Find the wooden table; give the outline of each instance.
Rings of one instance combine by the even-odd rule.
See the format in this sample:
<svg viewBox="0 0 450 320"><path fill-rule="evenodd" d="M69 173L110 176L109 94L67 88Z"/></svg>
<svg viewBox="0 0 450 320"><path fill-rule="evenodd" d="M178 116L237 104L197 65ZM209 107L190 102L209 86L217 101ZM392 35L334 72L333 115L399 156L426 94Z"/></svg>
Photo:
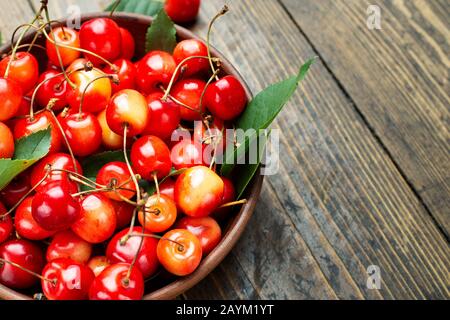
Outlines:
<svg viewBox="0 0 450 320"><path fill-rule="evenodd" d="M239 244L219 267L199 285L182 296L187 299L353 299L449 298L450 169L449 146L449 72L450 8L448 0L260 0L256 1L228 0L232 11L217 23L212 41L239 69L253 91L257 92L269 84L295 73L298 66L310 56L320 57L303 85L273 125L282 130L279 174L267 177L257 210ZM14 27L29 20L39 0L0 0L0 30L9 37ZM79 4L83 12L103 10L109 0L50 0L54 18L64 16L69 4ZM191 29L205 37L208 20L223 6L224 0L204 0L199 20ZM381 288L377 290L367 288L367 269L371 264L380 267ZM377 4L381 10L381 30L368 28L367 19L375 13L366 11L371 4Z"/></svg>

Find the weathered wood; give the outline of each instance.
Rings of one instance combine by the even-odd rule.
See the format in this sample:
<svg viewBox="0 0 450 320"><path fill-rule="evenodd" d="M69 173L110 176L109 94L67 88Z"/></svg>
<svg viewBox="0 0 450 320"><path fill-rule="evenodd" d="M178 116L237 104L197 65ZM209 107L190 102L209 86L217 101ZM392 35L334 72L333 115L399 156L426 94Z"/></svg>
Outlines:
<svg viewBox="0 0 450 320"><path fill-rule="evenodd" d="M450 7L448 1L404 0L393 1L389 0L380 1L358 0L342 1L324 0L318 1L300 0L281 0L297 23L353 100L357 108L364 116L417 193L448 236L450 232L450 136L449 131L450 99L448 82L450 62L449 54L450 50ZM366 24L367 16L366 9L373 4L377 4L381 10L381 30L370 30Z"/></svg>
<svg viewBox="0 0 450 320"><path fill-rule="evenodd" d="M32 9L27 1L16 1L0 0L0 30L2 37L3 43L9 42L11 38L13 31L22 23L27 23L32 19L34 15Z"/></svg>

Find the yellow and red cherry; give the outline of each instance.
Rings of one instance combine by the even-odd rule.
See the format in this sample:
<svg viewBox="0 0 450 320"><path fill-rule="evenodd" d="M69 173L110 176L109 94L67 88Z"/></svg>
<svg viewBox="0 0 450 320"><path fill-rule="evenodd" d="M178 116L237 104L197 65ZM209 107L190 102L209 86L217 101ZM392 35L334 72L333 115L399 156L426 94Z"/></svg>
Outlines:
<svg viewBox="0 0 450 320"><path fill-rule="evenodd" d="M136 68L134 64L130 61L125 59L118 59L113 63L116 68L114 71L110 65L106 66L103 71L108 74L112 74L117 75L118 79L118 83L114 83L111 81L112 90L113 94L124 89L135 89Z"/></svg>
<svg viewBox="0 0 450 320"><path fill-rule="evenodd" d="M36 59L31 53L25 52L17 52L14 59L11 63L11 55L4 58L0 61L0 76L4 77L8 64L10 63L10 70L9 68L8 79L13 80L18 83L24 93L28 93L34 87L38 80L39 76L39 67L38 63Z"/></svg>
<svg viewBox="0 0 450 320"><path fill-rule="evenodd" d="M76 48L80 48L80 41L79 34L76 30L67 27L61 26L62 27L53 28L49 34L49 39L46 40L46 50L48 58L51 63L56 66L61 66L66 67L72 63L72 62L80 57L80 52L77 50L69 48L62 46L68 46ZM61 59L60 61L58 56L58 52ZM56 39L56 45L54 44Z"/></svg>
<svg viewBox="0 0 450 320"><path fill-rule="evenodd" d="M175 84L170 94L178 101L190 107L190 109L185 107L180 107L181 117L183 120L190 121L201 120L201 114L204 110L204 107L201 108L200 103L202 94L207 84L203 80L195 79L186 79L180 81Z"/></svg>
<svg viewBox="0 0 450 320"><path fill-rule="evenodd" d="M13 135L11 131L7 125L1 122L0 123L0 159L8 158L12 158L14 154L15 147L14 143L14 139Z"/></svg>
<svg viewBox="0 0 450 320"><path fill-rule="evenodd" d="M151 51L144 56L137 64L136 84L138 89L145 94L149 94L159 88L161 85L165 87L168 85L176 69L176 63L173 57L169 53L162 51Z"/></svg>
<svg viewBox="0 0 450 320"><path fill-rule="evenodd" d="M78 236L71 230L66 230L58 232L54 235L47 249L46 256L47 262L49 262L61 258L67 258L83 264L86 264L89 260L91 256L92 252L92 245Z"/></svg>
<svg viewBox="0 0 450 320"><path fill-rule="evenodd" d="M93 272L96 277L107 267L110 266L110 263L106 256L94 256L96 257L92 257L88 262L87 265Z"/></svg>
<svg viewBox="0 0 450 320"><path fill-rule="evenodd" d="M153 195L148 198L142 210L139 211L138 218L140 223L144 228L146 230L153 233L159 233L167 231L174 223L177 217L177 209L174 200L167 196L162 194L158 195Z"/></svg>
<svg viewBox="0 0 450 320"><path fill-rule="evenodd" d="M46 230L39 225L35 220L32 215L32 206L33 196L29 196L17 207L14 219L14 223L15 229L18 235L22 238L34 241L43 240L52 236L56 233L55 232Z"/></svg>
<svg viewBox="0 0 450 320"><path fill-rule="evenodd" d="M192 140L188 139L183 139L171 148L171 160L173 165L176 170L179 170L184 168L188 168L200 165L208 165L207 158L206 160L203 153L204 149L201 142L196 142Z"/></svg>
<svg viewBox="0 0 450 320"><path fill-rule="evenodd" d="M182 41L178 43L174 50L173 56L175 61L178 65L187 58L197 56L208 56L208 50L206 45L202 41L195 39L188 39ZM197 59L191 59L185 62L182 67L184 77L190 77L209 70L209 62L207 59L199 58Z"/></svg>
<svg viewBox="0 0 450 320"><path fill-rule="evenodd" d="M143 133L145 135L153 135L158 137L164 140L169 140L174 130L177 129L180 123L180 107L169 98L166 101L162 100L164 94L160 92L156 92L149 95L147 98L148 107L149 107L151 115L150 119Z"/></svg>
<svg viewBox="0 0 450 320"><path fill-rule="evenodd" d="M117 201L123 201L123 198L127 199L131 199L136 193L136 188L131 177L130 172L126 163L118 161L114 161L106 164L100 169L97 175L96 180L97 184L108 187L115 188L123 188L112 191L103 193L110 199Z"/></svg>
<svg viewBox="0 0 450 320"><path fill-rule="evenodd" d="M185 217L180 220L176 224L175 228L180 229L185 229L189 231L197 237L201 243L203 256L208 255L219 243L222 237L221 229L218 223L213 218L209 217L196 218L190 217Z"/></svg>
<svg viewBox="0 0 450 320"><path fill-rule="evenodd" d="M56 111L61 110L67 105L67 101L66 96L68 93L69 87L62 74L55 70L49 70L42 73L39 78L38 83L43 83L36 93L36 100L39 106L43 108L47 106L51 99L57 99L52 108L52 110ZM29 112L29 106L28 108L26 112Z"/></svg>
<svg viewBox="0 0 450 320"><path fill-rule="evenodd" d="M124 139L122 135L119 135L112 131L108 125L106 117L106 110L102 110L98 115L97 118L101 127L102 131L102 144L106 149L111 150L117 150L123 148L123 139Z"/></svg>
<svg viewBox="0 0 450 320"><path fill-rule="evenodd" d="M135 49L135 42L134 38L130 32L126 29L120 27L121 39L121 53L120 58L128 60L130 60L134 57Z"/></svg>
<svg viewBox="0 0 450 320"><path fill-rule="evenodd" d="M23 91L20 85L15 81L11 79L7 79L0 77L0 121L5 121L10 119L16 115L19 109L22 99Z"/></svg>
<svg viewBox="0 0 450 320"><path fill-rule="evenodd" d="M177 23L186 23L194 21L197 17L199 12L200 4L200 0L167 0L164 7L165 11L172 20Z"/></svg>

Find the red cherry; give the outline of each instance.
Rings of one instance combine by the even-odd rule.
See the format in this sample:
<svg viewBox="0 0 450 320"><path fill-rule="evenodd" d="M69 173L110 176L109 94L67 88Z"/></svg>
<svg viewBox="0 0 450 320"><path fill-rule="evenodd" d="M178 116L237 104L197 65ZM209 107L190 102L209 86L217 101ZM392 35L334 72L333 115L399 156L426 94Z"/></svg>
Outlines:
<svg viewBox="0 0 450 320"><path fill-rule="evenodd" d="M72 197L70 193L70 189L69 185L63 181L52 181L42 188L43 189L34 196L32 203L32 215L36 222L43 228L50 231L55 231L67 229L80 217L80 205L77 200Z"/></svg>
<svg viewBox="0 0 450 320"><path fill-rule="evenodd" d="M127 137L135 136L143 132L146 127L150 117L149 109L147 106L146 100L142 94L135 90L127 89L117 92L111 99L106 110L106 114L107 124L114 133L124 136L124 127L128 126Z"/></svg>
<svg viewBox="0 0 450 320"><path fill-rule="evenodd" d="M131 199L136 193L136 187L131 179L131 175L126 163L117 161L108 163L102 167L99 171L97 175L96 182L101 185L108 186L120 186L126 190L118 190L104 193L104 195L113 200L119 201L123 201L122 198ZM123 198L118 195L120 194Z"/></svg>
<svg viewBox="0 0 450 320"><path fill-rule="evenodd" d="M14 127L14 138L19 139L41 130L46 130L50 125L51 131L51 140L49 153L53 153L57 152L61 149L62 143L62 136L59 128L49 111L44 111L38 114L35 114L33 119L28 117L17 120L17 121Z"/></svg>
<svg viewBox="0 0 450 320"><path fill-rule="evenodd" d="M44 295L50 300L82 300L87 299L89 290L94 280L95 276L91 269L87 266L67 258L61 258L52 261L47 264L44 269L42 275L46 280L42 279L41 282Z"/></svg>
<svg viewBox="0 0 450 320"><path fill-rule="evenodd" d="M157 255L159 260L166 270L173 274L180 276L184 276L193 272L199 266L202 256L202 247L197 237L189 231L182 229L175 229L166 233L158 243L157 250Z"/></svg>
<svg viewBox="0 0 450 320"><path fill-rule="evenodd" d="M21 105L23 91L21 87L18 83L13 80L0 77L0 121L5 121L15 116L19 109L20 103Z"/></svg>
<svg viewBox="0 0 450 320"><path fill-rule="evenodd" d="M138 216L139 221L142 226L149 232L158 233L166 231L173 225L177 217L177 210L176 205L174 200L167 196L160 194L162 195L153 195L148 198L145 203L144 210L140 210ZM143 220L145 215L145 221Z"/></svg>
<svg viewBox="0 0 450 320"><path fill-rule="evenodd" d="M107 267L110 266L110 263L106 256L94 256L96 257L92 257L87 264L87 265L93 272L96 277Z"/></svg>
<svg viewBox="0 0 450 320"><path fill-rule="evenodd" d="M151 51L144 56L143 59L138 62L137 67L137 73L136 82L137 86L144 94L148 94L157 89L159 85L166 86L168 85L176 69L176 63L172 56L169 53L161 51Z"/></svg>
<svg viewBox="0 0 450 320"><path fill-rule="evenodd" d="M17 117L21 116L25 116L29 115L30 111L30 107L31 103L30 99L27 97L23 97L20 103L19 108L15 116ZM8 125L12 128L14 127L15 123L14 121L14 124ZM18 120L16 119L12 119L9 121Z"/></svg>
<svg viewBox="0 0 450 320"><path fill-rule="evenodd" d="M44 264L44 259L42 251L37 245L29 241L20 239L21 240L11 240L0 245L0 258L9 262L14 263L34 273L40 274ZM37 277L6 262L0 260L0 283L14 289L22 289L31 287L38 281Z"/></svg>
<svg viewBox="0 0 450 320"><path fill-rule="evenodd" d="M104 58L109 61L114 61L121 53L122 44L121 43L121 33L118 25L112 19L106 18L95 18L83 23L79 32L81 47L94 53ZM105 63L102 60L87 53L86 56L94 65L100 65Z"/></svg>
<svg viewBox="0 0 450 320"><path fill-rule="evenodd" d="M197 56L208 56L208 52L207 47L202 41L195 39L188 39L182 41L178 43L174 50L173 56L177 64L179 64L186 59L190 57ZM200 58L198 59L193 59L189 60L183 64L183 76L188 77L204 72L209 70L209 60Z"/></svg>
<svg viewBox="0 0 450 320"><path fill-rule="evenodd" d="M200 4L200 0L167 0L165 4L165 10L168 15L174 22L179 23L185 23L193 21L196 19L199 12Z"/></svg>
<svg viewBox="0 0 450 320"><path fill-rule="evenodd" d="M224 184L222 180L215 172L208 168L203 166L197 166L188 169L181 174L177 179L175 186L175 199L177 204L186 215L193 217L204 217L209 215L221 205L223 196Z"/></svg>
<svg viewBox="0 0 450 320"><path fill-rule="evenodd" d="M128 203L122 201L120 202L112 200L111 201L111 202L115 210L117 218L117 222L116 229L122 229L125 227L130 225L131 221L134 211L134 206Z"/></svg>
<svg viewBox="0 0 450 320"><path fill-rule="evenodd" d="M169 139L171 136L173 131L179 126L180 122L180 107L175 103L168 98L165 102L161 98L163 97L163 93L158 92L148 95L147 100L148 106L151 111L151 116L146 128L142 134L149 135L153 135L165 140Z"/></svg>
<svg viewBox="0 0 450 320"><path fill-rule="evenodd" d="M0 122L0 159L5 158L12 158L14 154L15 147L14 146L14 138L12 133L8 126L7 127L4 123Z"/></svg>
<svg viewBox="0 0 450 320"><path fill-rule="evenodd" d="M178 82L173 88L170 94L177 100L197 111L194 111L184 107L180 108L181 113L181 117L183 120L190 121L201 120L201 116L200 112L204 112L204 108L200 109L200 102L202 94L207 84L203 80L191 79L186 79Z"/></svg>
<svg viewBox="0 0 450 320"><path fill-rule="evenodd" d="M212 152L207 156L212 158L215 152L216 157L222 155L225 150L227 143L233 143L233 141L227 141L224 123L223 121L217 118L212 119L214 120L208 122L208 127L202 122L196 122L194 126L194 130L193 137L194 141L199 142L209 147L207 148Z"/></svg>
<svg viewBox="0 0 450 320"><path fill-rule="evenodd" d="M246 92L240 81L233 76L229 75L211 84L207 89L204 98L204 104L213 115L223 120L232 120L239 116L244 110L248 102Z"/></svg>
<svg viewBox="0 0 450 320"><path fill-rule="evenodd" d="M93 282L89 292L89 300L141 300L144 293L144 280L142 275L138 268L132 268L128 278L127 276L131 265L127 263L117 263L109 266L100 273Z"/></svg>
<svg viewBox="0 0 450 320"><path fill-rule="evenodd" d="M60 122L74 155L82 157L93 154L100 146L102 142L102 130L97 119L93 114L86 112L82 112L80 113L74 113L62 118Z"/></svg>
<svg viewBox="0 0 450 320"><path fill-rule="evenodd" d="M12 234L13 228L13 224L10 215L9 215L2 218L0 218L0 244L7 240L10 236ZM4 215L7 211L6 209L0 201L0 216Z"/></svg>
<svg viewBox="0 0 450 320"><path fill-rule="evenodd" d="M159 185L160 193L161 194L168 196L170 198L175 201L174 192L175 182L173 179L169 178L170 179L166 179L163 183Z"/></svg>
<svg viewBox="0 0 450 320"><path fill-rule="evenodd" d="M32 215L32 206L33 196L30 196L23 201L18 207L15 214L14 221L15 228L18 235L23 238L30 240L42 240L50 237L56 232L46 230L39 226L35 220Z"/></svg>
<svg viewBox="0 0 450 320"><path fill-rule="evenodd" d="M175 169L179 170L183 168L188 168L200 165L208 165L207 161L208 159L204 159L203 152L203 146L200 142L196 142L187 139L183 139L174 146L171 151L171 160Z"/></svg>
<svg viewBox="0 0 450 320"><path fill-rule="evenodd" d="M224 183L224 190L221 204L224 204L229 203L236 200L236 195L235 188L232 182L232 181L227 178L223 177L221 177L221 178ZM226 207L218 209L214 212L214 218L219 219L217 220L222 220L228 215L232 208L230 207Z"/></svg>
<svg viewBox="0 0 450 320"><path fill-rule="evenodd" d="M65 67L69 65L80 56L80 52L76 50L68 48L62 47L61 45L69 46L77 48L80 48L80 40L78 32L76 30L66 27L61 26L53 29L49 32L49 36L52 41L48 39L46 41L46 49L48 58L50 62L56 66L60 66L61 64ZM58 49L61 60L59 60L57 51ZM58 46L57 48L55 44L55 39Z"/></svg>
<svg viewBox="0 0 450 320"><path fill-rule="evenodd" d="M59 75L58 76L59 72L55 70L48 70L41 74L39 78L38 83L44 82L38 90L36 94L36 100L40 107L46 107L51 99L57 99L57 100L52 109L56 111L63 109L67 105L67 101L66 96L69 90L67 82L65 80L63 75Z"/></svg>
<svg viewBox="0 0 450 320"><path fill-rule="evenodd" d="M162 179L170 173L171 167L170 151L164 142L159 138L155 136L144 136L137 140L133 145L131 151L131 158L134 170L143 178L148 180L153 179L153 174L156 173L157 178Z"/></svg>
<svg viewBox="0 0 450 320"><path fill-rule="evenodd" d="M106 117L106 110L102 110L104 111L100 112L97 118L102 129L102 140L103 146L107 149L115 150L123 148L123 140L124 138L120 135L119 135L112 131L108 125Z"/></svg>
<svg viewBox="0 0 450 320"><path fill-rule="evenodd" d="M135 43L134 38L130 32L127 29L123 28L118 28L120 29L121 37L121 58L125 59L130 60L133 58L135 51Z"/></svg>
<svg viewBox="0 0 450 320"><path fill-rule="evenodd" d="M27 171L14 178L5 188L0 191L0 198L2 198L5 205L9 208L11 208L19 202L28 192L31 189L30 182L29 172Z"/></svg>
<svg viewBox="0 0 450 320"><path fill-rule="evenodd" d="M176 228L181 229L185 229L189 231L197 237L200 241L202 249L203 256L207 255L217 246L221 239L221 229L218 223L212 218L208 217L198 218L189 217L185 217L176 223Z"/></svg>
<svg viewBox="0 0 450 320"><path fill-rule="evenodd" d="M48 262L61 258L67 258L80 263L84 264L88 262L90 258L92 251L92 245L79 237L75 233L70 230L65 230L59 232L55 234L48 248L47 249L46 258Z"/></svg>
<svg viewBox="0 0 450 320"><path fill-rule="evenodd" d="M38 80L39 74L39 67L38 63L36 59L31 53L25 52L17 52L13 61L10 65L9 73L7 78L15 81L19 84L23 91L27 93L34 87ZM11 59L11 54L0 61L0 76L4 76L8 65Z"/></svg>
<svg viewBox="0 0 450 320"><path fill-rule="evenodd" d="M100 194L90 194L80 201L81 203L81 210L80 217L72 226L72 230L81 238L88 242L96 244L105 241L113 235L116 227L116 214L113 207L108 198Z"/></svg>
<svg viewBox="0 0 450 320"><path fill-rule="evenodd" d="M118 59L113 63L117 68L116 72L112 67L108 65L104 68L104 72L108 74L116 74L119 80L119 84L111 83L112 88L112 92L115 93L120 91L124 89L135 89L136 67L131 61L123 59Z"/></svg>
<svg viewBox="0 0 450 320"><path fill-rule="evenodd" d="M142 246L137 258L135 267L140 270L144 278L147 278L156 272L159 264L156 251L158 240L151 237L144 237L142 240L141 236L132 236L127 239L123 238L128 234L129 229L128 228L118 233L112 238L107 247L106 255L111 263L125 262L126 263L132 263L138 250L141 240L143 241ZM133 227L133 234L141 234L144 232L142 227ZM126 243L122 243L125 239Z"/></svg>

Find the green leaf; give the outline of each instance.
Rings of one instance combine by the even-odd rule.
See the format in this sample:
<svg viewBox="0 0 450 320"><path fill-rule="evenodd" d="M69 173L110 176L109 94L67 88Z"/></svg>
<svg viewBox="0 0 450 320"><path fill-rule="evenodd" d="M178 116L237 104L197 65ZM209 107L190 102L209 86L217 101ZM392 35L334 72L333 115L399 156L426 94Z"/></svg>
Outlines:
<svg viewBox="0 0 450 320"><path fill-rule="evenodd" d="M165 10L161 9L147 31L146 38L146 51L160 50L172 53L177 43L176 38L176 32L175 25L165 12Z"/></svg>
<svg viewBox="0 0 450 320"><path fill-rule="evenodd" d="M164 5L163 1L153 0L121 0L117 7L115 11L119 12L123 12L136 13L151 16L155 15L162 9ZM104 11L111 11L116 3L114 0Z"/></svg>
<svg viewBox="0 0 450 320"><path fill-rule="evenodd" d="M124 159L123 151L119 150L117 151L109 151L96 154L86 158L82 161L83 175L91 180L95 181L97 176L98 171L105 165L110 162L118 161L125 162L125 157ZM81 187L83 191L86 190L91 189L83 185Z"/></svg>
<svg viewBox="0 0 450 320"><path fill-rule="evenodd" d="M15 154L13 159L0 159L0 190L7 186L15 177L27 169L46 155L49 151L51 139L51 129L47 128L46 130L42 130L25 137L17 141L15 145Z"/></svg>

